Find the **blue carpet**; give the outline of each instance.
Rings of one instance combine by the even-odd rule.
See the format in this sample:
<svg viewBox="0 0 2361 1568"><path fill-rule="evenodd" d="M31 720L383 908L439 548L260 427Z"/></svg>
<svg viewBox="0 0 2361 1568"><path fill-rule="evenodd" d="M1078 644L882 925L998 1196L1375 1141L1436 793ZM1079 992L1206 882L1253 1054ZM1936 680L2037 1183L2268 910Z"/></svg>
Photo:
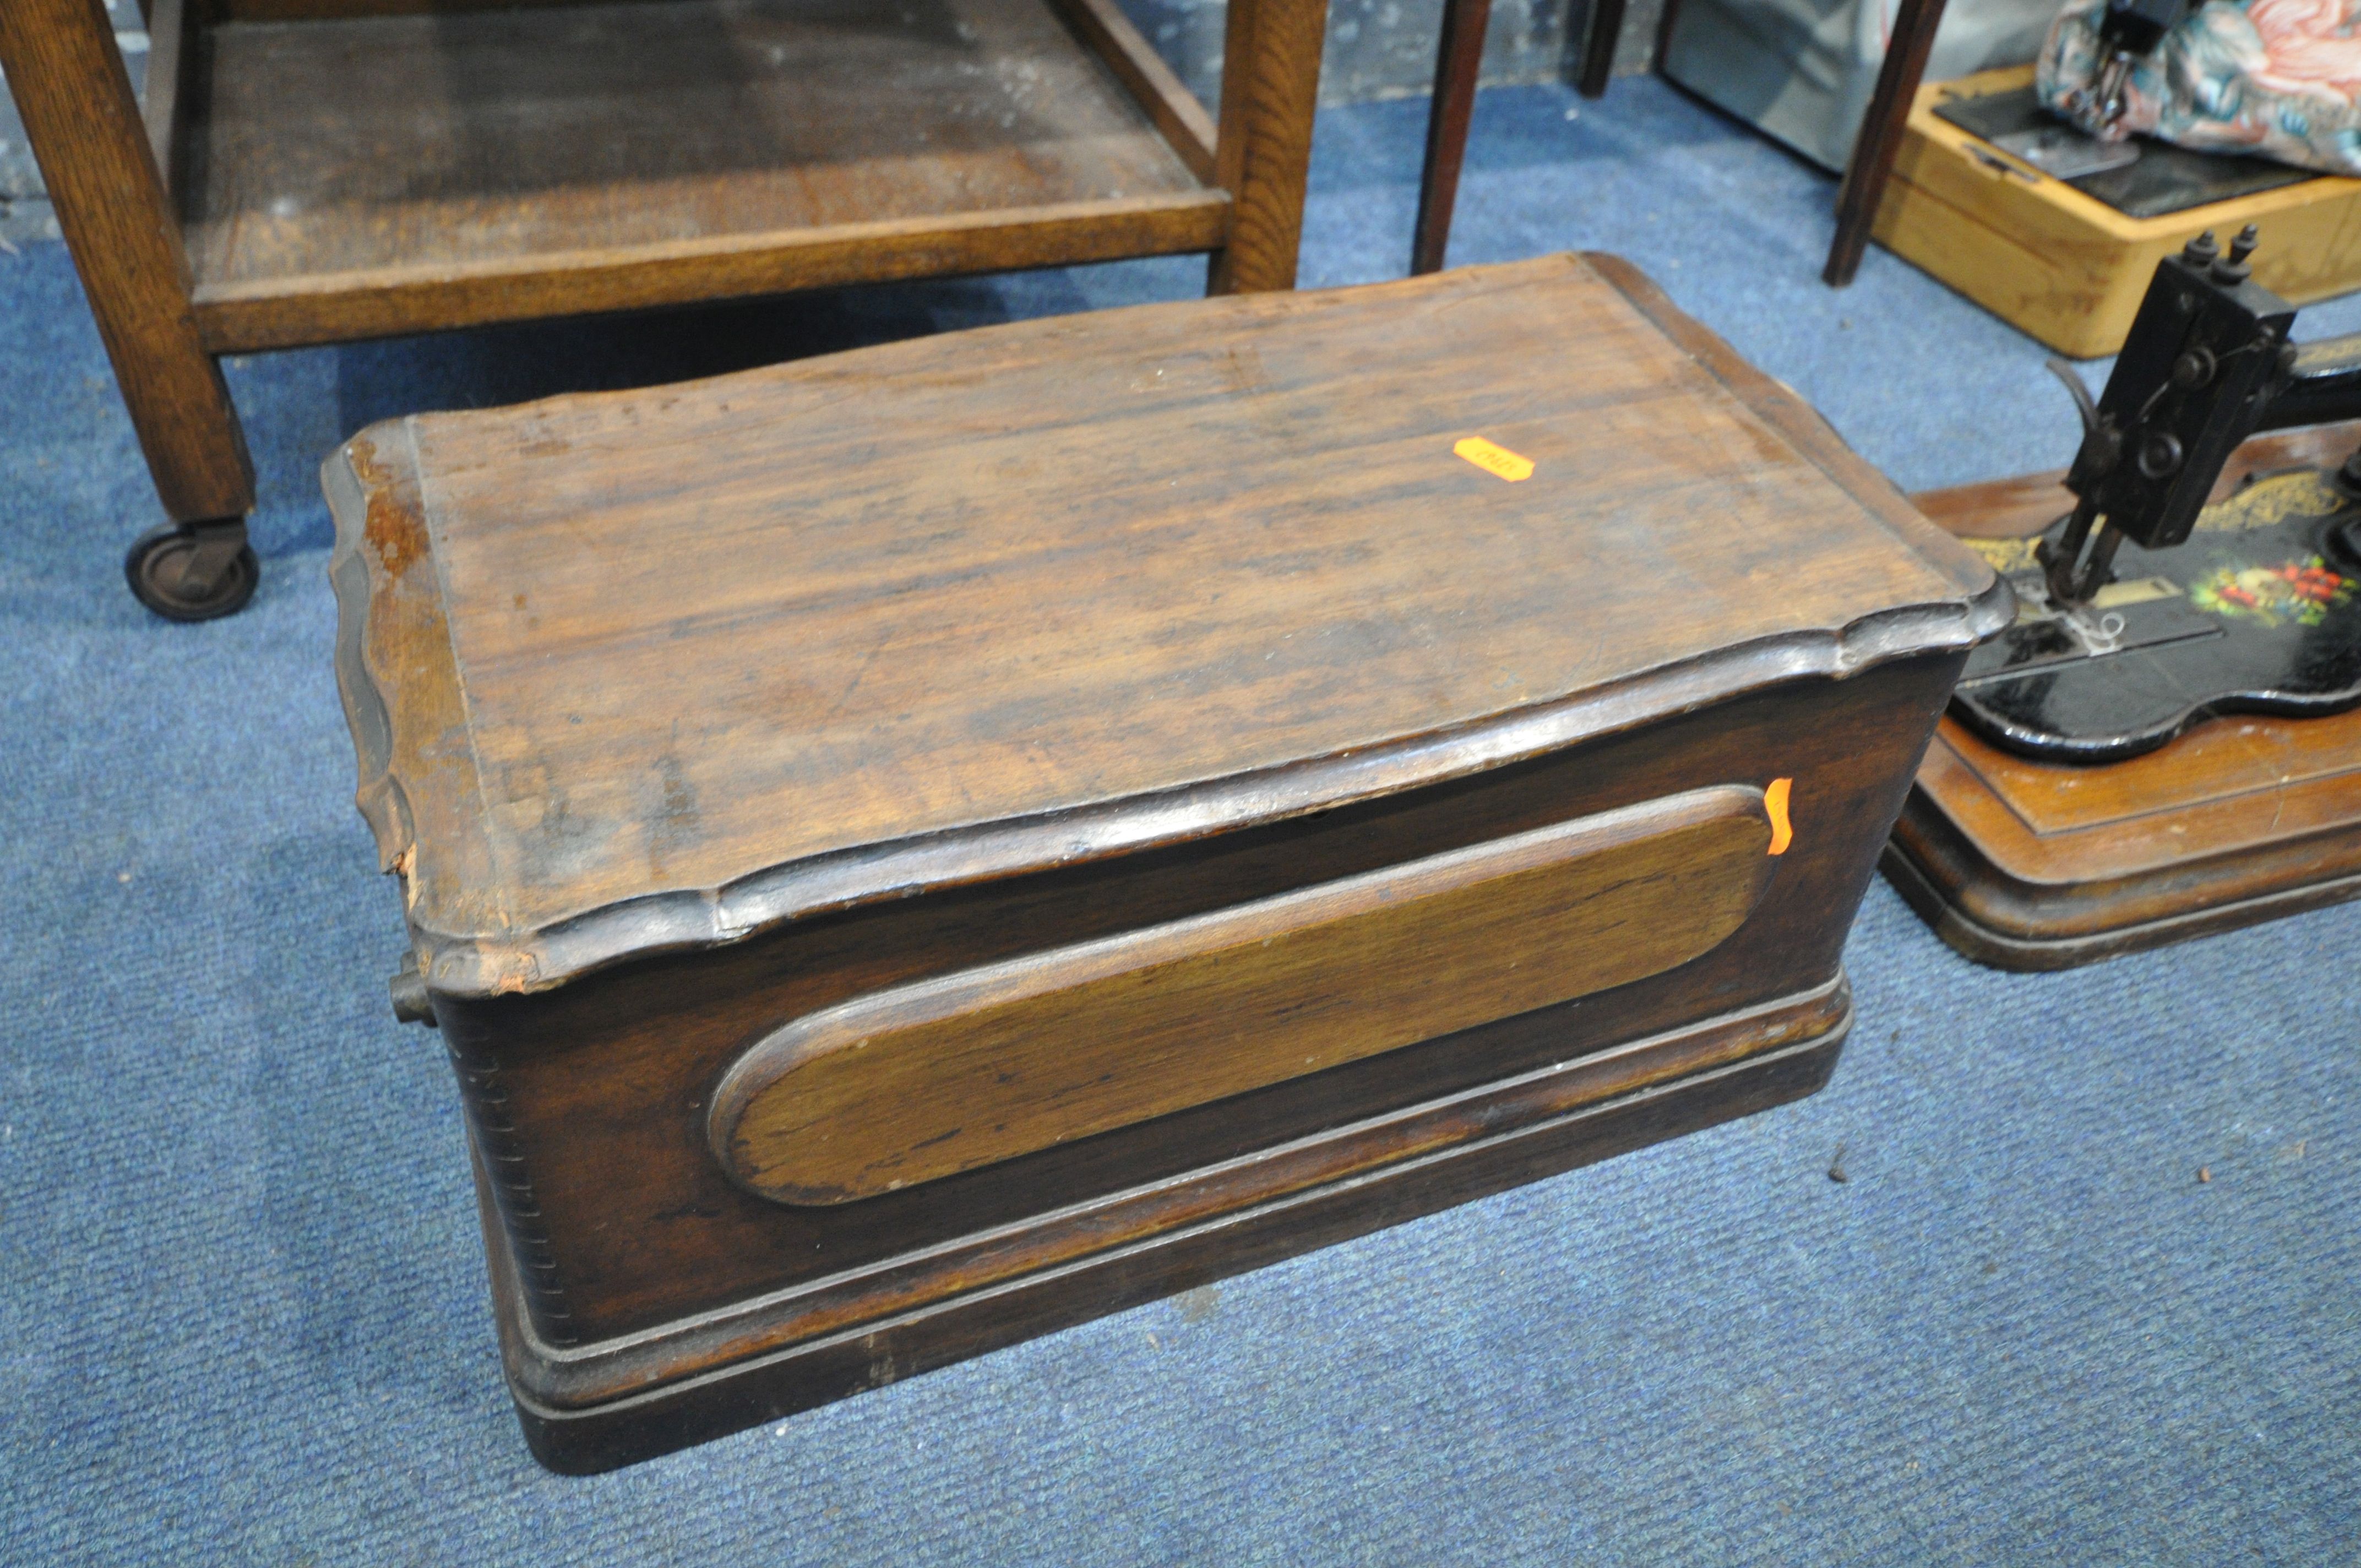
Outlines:
<svg viewBox="0 0 2361 1568"><path fill-rule="evenodd" d="M555 1479L526 1457L503 1395L453 1087L434 1037L390 1019L382 980L402 940L393 884L376 876L333 682L320 455L372 418L705 372L898 334L1195 292L1201 263L1165 261L252 358L230 369L261 467L262 592L242 617L198 629L155 622L122 589L119 552L154 516L153 498L63 251L49 243L0 265L0 827L9 911L0 921L0 1559L27 1563L1255 1563L2361 1562L2360 905L2057 976L2006 976L1965 964L1876 886L1849 953L1862 1024L1820 1096L605 1478ZM1586 246L1621 249L1911 488L2063 462L2074 422L2035 345L1878 251L1845 293L1818 285L1829 182L1652 81L1627 80L1595 105L1546 87L1483 95L1453 259L1466 263ZM1422 103L1328 113L1321 121L1303 273L1312 285L1396 276L1406 256ZM2311 330L2361 326L2361 312L2307 312Z"/></svg>

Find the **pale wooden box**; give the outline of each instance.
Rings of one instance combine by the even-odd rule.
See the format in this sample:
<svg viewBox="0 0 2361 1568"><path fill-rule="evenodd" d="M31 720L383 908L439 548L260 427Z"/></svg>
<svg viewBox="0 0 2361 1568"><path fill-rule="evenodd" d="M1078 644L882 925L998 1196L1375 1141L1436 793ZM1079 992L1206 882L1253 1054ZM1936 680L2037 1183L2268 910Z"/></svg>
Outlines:
<svg viewBox="0 0 2361 1568"><path fill-rule="evenodd" d="M2153 218L2133 218L2008 155L1934 113L1948 96L1973 96L2016 88L2031 79L2029 65L1920 88L1872 234L1884 247L2056 350L2080 359L2119 351L2158 262L2208 229L2225 238L2247 223L2259 225L2265 242L2253 259L2256 279L2299 305L2361 288L2361 181L2325 177Z"/></svg>

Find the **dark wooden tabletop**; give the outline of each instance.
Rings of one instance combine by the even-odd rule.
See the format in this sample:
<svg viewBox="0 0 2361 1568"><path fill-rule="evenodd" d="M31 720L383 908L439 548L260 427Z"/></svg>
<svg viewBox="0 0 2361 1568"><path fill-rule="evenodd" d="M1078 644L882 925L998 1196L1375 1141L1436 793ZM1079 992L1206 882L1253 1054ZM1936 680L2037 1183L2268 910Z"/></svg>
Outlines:
<svg viewBox="0 0 2361 1568"><path fill-rule="evenodd" d="M802 910L1171 839L1476 769L1772 681L1971 641L1995 615L1991 572L1929 526L1785 391L1751 371L1620 262L1561 256L1367 288L1206 300L1038 321L862 350L696 383L375 425L328 464L346 630L341 670L362 756L363 798L425 945L467 949L436 981L457 990L536 989L630 949L729 940ZM1513 480L1455 452L1475 436L1532 464ZM614 927L591 949L550 936L603 916Z"/></svg>

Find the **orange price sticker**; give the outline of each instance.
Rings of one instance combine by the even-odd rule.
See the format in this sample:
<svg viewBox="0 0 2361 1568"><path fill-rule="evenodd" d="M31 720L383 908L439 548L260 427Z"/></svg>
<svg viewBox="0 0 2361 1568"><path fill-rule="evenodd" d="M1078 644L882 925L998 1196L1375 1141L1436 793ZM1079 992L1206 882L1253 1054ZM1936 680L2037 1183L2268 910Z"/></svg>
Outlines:
<svg viewBox="0 0 2361 1568"><path fill-rule="evenodd" d="M1473 465L1507 481L1515 482L1529 478L1536 467L1532 461L1480 436L1469 436L1457 441L1452 448L1455 455Z"/></svg>
<svg viewBox="0 0 2361 1568"><path fill-rule="evenodd" d="M1773 857L1783 854L1790 845L1793 836L1788 809L1792 779L1784 777L1773 780L1764 791L1765 808L1772 827L1772 835L1767 852Z"/></svg>

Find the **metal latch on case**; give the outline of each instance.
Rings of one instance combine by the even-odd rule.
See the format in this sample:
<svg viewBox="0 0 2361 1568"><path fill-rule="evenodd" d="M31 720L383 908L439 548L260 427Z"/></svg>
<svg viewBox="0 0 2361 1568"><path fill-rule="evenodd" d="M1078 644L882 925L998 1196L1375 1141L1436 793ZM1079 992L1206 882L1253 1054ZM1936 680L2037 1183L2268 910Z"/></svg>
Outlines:
<svg viewBox="0 0 2361 1568"><path fill-rule="evenodd" d="M437 1021L424 979L418 969L415 952L405 951L401 967L388 981L393 1014L399 1022L422 1024L431 1027L437 1027Z"/></svg>

